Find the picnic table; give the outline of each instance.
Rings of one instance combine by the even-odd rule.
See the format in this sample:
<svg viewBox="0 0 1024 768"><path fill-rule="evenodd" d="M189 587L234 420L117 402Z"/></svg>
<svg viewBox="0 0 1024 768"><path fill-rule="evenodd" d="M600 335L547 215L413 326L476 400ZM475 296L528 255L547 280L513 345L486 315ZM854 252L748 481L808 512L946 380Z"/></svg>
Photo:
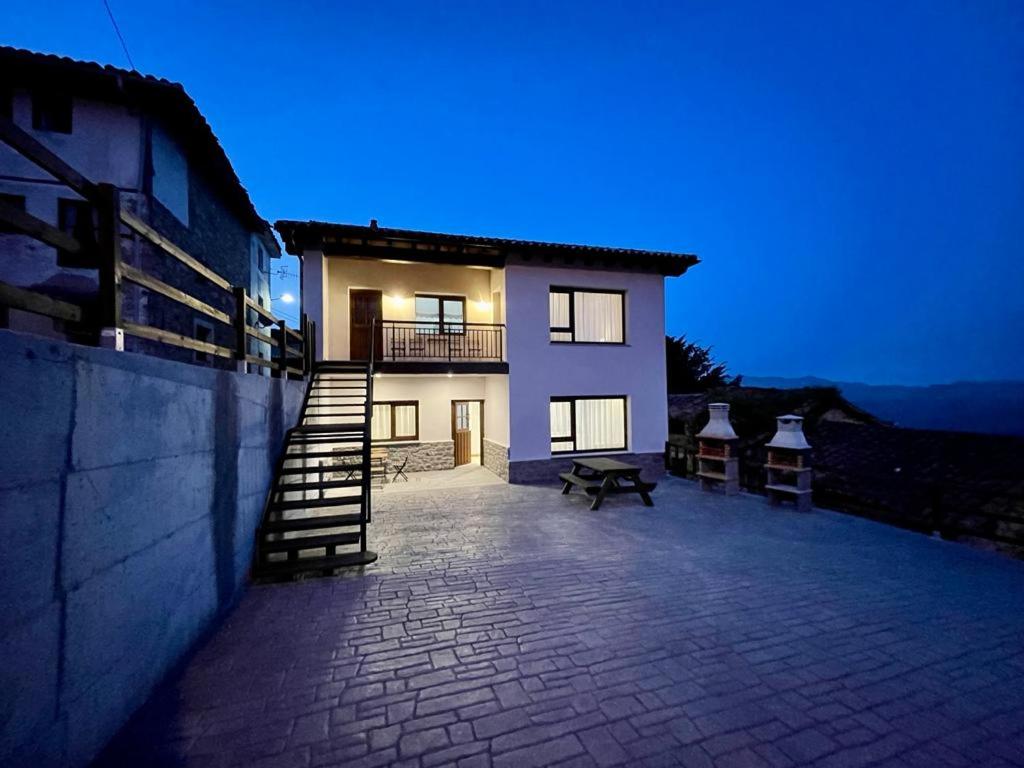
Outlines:
<svg viewBox="0 0 1024 768"><path fill-rule="evenodd" d="M640 478L640 467L605 457L573 459L573 468L571 472L560 473L559 477L564 483L562 494L568 494L575 486L583 489L587 494L595 497L589 508L597 511L607 494L638 493L646 506L654 506L649 494L657 484L644 482Z"/></svg>

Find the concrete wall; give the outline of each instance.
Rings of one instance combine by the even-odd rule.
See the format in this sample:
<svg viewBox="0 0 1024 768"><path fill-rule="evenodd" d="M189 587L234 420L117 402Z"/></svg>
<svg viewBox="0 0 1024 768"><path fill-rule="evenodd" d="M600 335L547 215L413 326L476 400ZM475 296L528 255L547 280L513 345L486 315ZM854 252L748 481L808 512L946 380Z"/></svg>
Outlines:
<svg viewBox="0 0 1024 768"><path fill-rule="evenodd" d="M664 277L651 274L509 265L505 270L508 333L507 352L509 366L510 458L511 462L551 459L549 401L552 396L591 395L623 395L627 397L628 450L635 454L663 453L668 426L664 340ZM554 344L550 342L549 288L555 286L625 290L625 344Z"/></svg>
<svg viewBox="0 0 1024 768"><path fill-rule="evenodd" d="M210 369L127 353L83 347L0 331L0 396L6 415L0 422L0 657L0 764L16 766L84 765L146 699L157 683L238 595L251 562L254 536L284 430L296 420L305 384Z"/></svg>

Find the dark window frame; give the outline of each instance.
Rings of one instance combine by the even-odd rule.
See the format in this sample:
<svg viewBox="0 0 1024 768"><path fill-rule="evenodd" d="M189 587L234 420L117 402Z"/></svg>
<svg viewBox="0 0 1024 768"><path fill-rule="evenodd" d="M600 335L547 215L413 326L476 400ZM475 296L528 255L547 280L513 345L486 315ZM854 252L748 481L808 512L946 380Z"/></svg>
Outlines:
<svg viewBox="0 0 1024 768"><path fill-rule="evenodd" d="M69 94L58 91L52 91L42 92L37 90L32 92L32 125L34 130L44 131L52 133L73 134L73 116L74 110L73 97Z"/></svg>
<svg viewBox="0 0 1024 768"><path fill-rule="evenodd" d="M199 341L214 344L216 343L216 328L211 322L201 318L193 318L193 338ZM193 357L195 363L208 363L212 361L213 357L211 354L198 350L193 350ZM200 330L206 331L206 338L201 338L200 334Z"/></svg>
<svg viewBox="0 0 1024 768"><path fill-rule="evenodd" d="M389 406L389 437L372 439L371 442L411 442L419 440L419 400L386 400L382 401L374 400L372 404L373 407L386 405ZM414 407L415 415L414 419L415 427L415 433L411 436L395 436L396 430L395 406L410 406Z"/></svg>
<svg viewBox="0 0 1024 768"><path fill-rule="evenodd" d="M549 344L562 344L616 346L626 346L626 289L613 289L551 285L549 289ZM622 341L576 341L575 310L575 293L610 294L621 296L620 315L620 321L622 332ZM550 326L550 294L564 294L568 297L569 315L569 326ZM553 333L569 333L572 337L568 340L558 340L550 338Z"/></svg>
<svg viewBox="0 0 1024 768"><path fill-rule="evenodd" d="M571 448L557 450L551 447L551 455L578 454L595 454L628 450L629 421L628 396L624 395L591 395L589 396L552 396L549 400L549 447L551 443L571 441ZM623 445L619 447L610 447L595 449L577 449L576 402L587 400L621 400L623 404ZM550 404L557 402L568 402L570 406L570 437L555 437L551 435L550 418Z"/></svg>
<svg viewBox="0 0 1024 768"><path fill-rule="evenodd" d="M14 92L13 88L5 86L0 86L0 116L9 120L13 120L14 106Z"/></svg>
<svg viewBox="0 0 1024 768"><path fill-rule="evenodd" d="M26 212L26 196L9 193L0 193L0 201L23 212ZM0 234L22 234L21 231L9 226L0 224Z"/></svg>
<svg viewBox="0 0 1024 768"><path fill-rule="evenodd" d="M77 254L71 254L61 249L57 249L57 265L62 267L87 269L96 267L95 258L97 246L93 206L87 201L76 198L59 197L57 201L57 227L77 240L82 250ZM66 210L76 210L74 226L70 228L66 223Z"/></svg>
<svg viewBox="0 0 1024 768"><path fill-rule="evenodd" d="M438 301L438 335L464 335L466 331L466 296L423 293L414 293L413 300L413 309L415 313L415 303L417 299L433 299ZM445 301L460 304L462 309L462 323L447 325L444 320L444 305ZM422 321L416 320L416 333L431 335L436 332L432 329L419 326Z"/></svg>

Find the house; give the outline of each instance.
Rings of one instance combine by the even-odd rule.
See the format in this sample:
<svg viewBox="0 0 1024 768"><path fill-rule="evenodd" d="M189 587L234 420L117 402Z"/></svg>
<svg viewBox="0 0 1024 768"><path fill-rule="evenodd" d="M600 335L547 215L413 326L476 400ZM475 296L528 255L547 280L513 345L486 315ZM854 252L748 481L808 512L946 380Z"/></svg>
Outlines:
<svg viewBox="0 0 1024 768"><path fill-rule="evenodd" d="M387 449L391 463L407 462L410 470L443 469L474 462L513 482L552 481L569 456L589 453L618 454L652 472L661 472L667 427L664 315L664 279L681 275L699 260L692 255L445 234L322 222L279 221L275 224L288 252L300 256L303 311L317 323L317 358L330 361L365 360L373 349L375 372L372 438Z"/></svg>
<svg viewBox="0 0 1024 768"><path fill-rule="evenodd" d="M235 286L243 286L260 306L270 309L269 278L271 260L281 253L268 223L259 216L209 124L181 85L133 71L0 46L0 122L19 128L92 182L113 184L134 214L152 228ZM84 200L9 147L0 142L0 202L55 225L85 243L96 242L94 215ZM74 257L7 228L0 231L5 283L83 303L96 293L97 275L88 258ZM138 286L125 286L124 318L218 344L229 344L233 330L202 318L184 306ZM228 311L230 298L143 242L124 237L121 245L125 263L137 266L221 310ZM62 331L48 319L10 309L3 325L49 335ZM208 362L205 355L132 338L125 346L165 356ZM267 344L252 339L250 353L268 358Z"/></svg>

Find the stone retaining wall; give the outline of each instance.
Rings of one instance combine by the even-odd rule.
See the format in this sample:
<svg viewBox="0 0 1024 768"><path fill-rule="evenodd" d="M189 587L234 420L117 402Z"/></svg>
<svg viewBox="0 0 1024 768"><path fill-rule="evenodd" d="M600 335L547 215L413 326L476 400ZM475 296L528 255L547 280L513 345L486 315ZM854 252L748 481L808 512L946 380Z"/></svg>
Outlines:
<svg viewBox="0 0 1024 768"><path fill-rule="evenodd" d="M505 446L484 438L483 441L483 451L482 462L483 466L506 481L509 481L509 449Z"/></svg>
<svg viewBox="0 0 1024 768"><path fill-rule="evenodd" d="M388 452L388 472L394 472L408 456L408 463L405 468L406 472L452 469L454 465L454 441L448 441L424 442L390 443L380 447L386 448Z"/></svg>

